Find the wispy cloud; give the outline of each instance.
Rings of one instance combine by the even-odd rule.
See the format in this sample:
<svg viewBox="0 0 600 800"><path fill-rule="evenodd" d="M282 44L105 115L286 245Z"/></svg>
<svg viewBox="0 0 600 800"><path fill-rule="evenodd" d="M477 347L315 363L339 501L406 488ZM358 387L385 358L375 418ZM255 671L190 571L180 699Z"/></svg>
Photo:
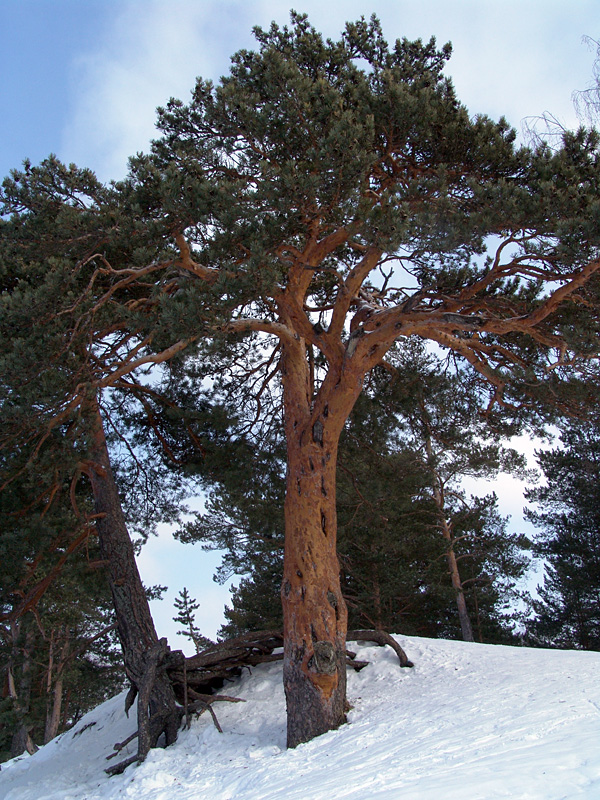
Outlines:
<svg viewBox="0 0 600 800"><path fill-rule="evenodd" d="M253 0L249 2L208 0L129 0L119 5L106 36L90 45L87 56L73 66L72 118L64 134L62 158L95 168L102 179L123 177L129 155L146 148L154 134L155 108L175 95L186 100L197 76L217 78L228 70L229 56L242 46L252 46L251 28L255 23L266 27L273 18L283 25L289 20L289 3L278 0ZM568 125L577 123L571 101L572 90L586 86L591 72L592 55L581 43L582 34L594 34L598 16L594 1L568 6L562 2L507 0L503 3L483 3L479 0L422 0L418 4L404 0L373 0L367 8L362 0L329 0L304 0L293 5L309 14L311 21L328 36L337 36L346 21L374 11L381 17L387 39L437 36L439 44L452 39L455 51L448 70L454 79L460 98L473 113L503 114L517 127L524 117L550 111Z"/></svg>
<svg viewBox="0 0 600 800"><path fill-rule="evenodd" d="M104 39L92 44L87 55L73 66L73 114L64 136L62 152L65 159L93 167L102 179L119 178L125 174L128 156L146 147L155 134L156 108L173 96L187 99L197 76L217 77L228 69L228 59L232 52L222 34L222 25L232 27L231 10L235 4L182 0L166 3L161 0L134 0L120 6ZM236 18L243 21L246 15L241 11ZM249 33L251 24L244 24L243 29Z"/></svg>

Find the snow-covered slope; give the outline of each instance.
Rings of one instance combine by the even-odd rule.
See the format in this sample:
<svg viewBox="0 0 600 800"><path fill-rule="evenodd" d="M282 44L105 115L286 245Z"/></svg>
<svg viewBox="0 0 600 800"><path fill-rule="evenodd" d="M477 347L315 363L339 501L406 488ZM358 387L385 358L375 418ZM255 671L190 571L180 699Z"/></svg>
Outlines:
<svg viewBox="0 0 600 800"><path fill-rule="evenodd" d="M124 718L122 695L89 713L79 724L32 756L6 763L0 773L1 800L100 800L134 798L149 800L384 800L489 800L496 798L552 800L562 798L600 799L600 653L546 651L404 637L397 637L416 667L401 670L391 649L358 645L359 658L373 662L360 673L349 672L350 723L292 751L285 751L285 713L280 664L263 665L226 690L248 701L243 704L219 704L215 706L224 733L219 735L207 713L195 721L172 748L152 751L144 764L130 767L120 776L109 778L103 772L114 743L124 739L135 729L135 717ZM132 744L121 756L134 752Z"/></svg>

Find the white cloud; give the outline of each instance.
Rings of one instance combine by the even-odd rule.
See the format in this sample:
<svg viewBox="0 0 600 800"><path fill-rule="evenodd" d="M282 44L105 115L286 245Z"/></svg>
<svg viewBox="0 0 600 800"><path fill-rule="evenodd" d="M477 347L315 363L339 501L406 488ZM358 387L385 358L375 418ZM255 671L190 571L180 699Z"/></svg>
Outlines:
<svg viewBox="0 0 600 800"><path fill-rule="evenodd" d="M129 156L146 147L155 134L156 107L165 103L172 96L187 99L197 76L216 77L227 69L229 52L220 51L219 25L227 18L230 4L184 0L166 3L161 0L135 0L120 6L121 10L115 15L106 38L90 48L88 55L73 65L73 116L63 138L63 159L94 168L103 179L124 177Z"/></svg>
<svg viewBox="0 0 600 800"><path fill-rule="evenodd" d="M229 57L242 46L252 46L251 28L256 23L266 28L272 19L283 25L289 21L289 2L254 0L248 3L186 0L130 0L120 5L105 36L90 46L88 55L73 66L73 118L65 133L61 157L94 168L102 179L123 177L128 156L146 147L154 135L155 109L174 95L186 100L198 75L215 79L228 70ZM580 41L584 33L595 34L593 1L569 5L557 2L484 2L477 0L422 0L418 4L404 0L374 0L366 7L363 0L332 0L326 5L319 0L307 0L294 4L299 11L306 11L314 25L328 36L337 37L346 21L374 11L380 16L388 40L403 36L426 39L435 34L440 44L452 39L455 49L448 70L454 79L460 100L474 113L503 114L518 127L523 117L550 111L571 126L576 124L570 93L588 84L593 56Z"/></svg>

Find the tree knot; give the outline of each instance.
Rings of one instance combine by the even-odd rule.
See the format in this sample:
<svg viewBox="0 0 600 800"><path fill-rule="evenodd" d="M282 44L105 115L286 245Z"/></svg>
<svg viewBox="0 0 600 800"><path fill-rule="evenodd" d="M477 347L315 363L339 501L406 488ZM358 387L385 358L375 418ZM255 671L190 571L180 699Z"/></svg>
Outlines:
<svg viewBox="0 0 600 800"><path fill-rule="evenodd" d="M333 644L327 641L318 641L313 644L313 655L309 662L309 667L322 674L333 675L337 670L337 663L335 651Z"/></svg>

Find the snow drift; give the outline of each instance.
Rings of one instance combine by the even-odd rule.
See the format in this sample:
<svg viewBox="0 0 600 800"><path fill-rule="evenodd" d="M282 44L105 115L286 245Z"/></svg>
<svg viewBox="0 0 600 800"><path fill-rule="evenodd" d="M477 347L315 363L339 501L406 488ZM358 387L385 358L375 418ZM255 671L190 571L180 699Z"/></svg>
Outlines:
<svg viewBox="0 0 600 800"><path fill-rule="evenodd" d="M195 720L172 748L152 751L144 764L130 767L122 775L108 779L104 772L115 742L124 740L135 728L135 714L123 715L123 695L114 698L85 716L77 726L32 755L5 763L0 774L0 800L107 800L111 798L143 798L147 800L317 800L455 800L590 798L600 798L600 653L538 650L406 637L396 637L416 667L402 670L392 649L357 645L358 657L372 663L359 673L349 672L348 697L353 706L347 724L291 751L285 751L285 710L280 663L261 665L226 689L246 702L214 706L224 733L218 733L208 713ZM135 752L135 741L116 758Z"/></svg>

